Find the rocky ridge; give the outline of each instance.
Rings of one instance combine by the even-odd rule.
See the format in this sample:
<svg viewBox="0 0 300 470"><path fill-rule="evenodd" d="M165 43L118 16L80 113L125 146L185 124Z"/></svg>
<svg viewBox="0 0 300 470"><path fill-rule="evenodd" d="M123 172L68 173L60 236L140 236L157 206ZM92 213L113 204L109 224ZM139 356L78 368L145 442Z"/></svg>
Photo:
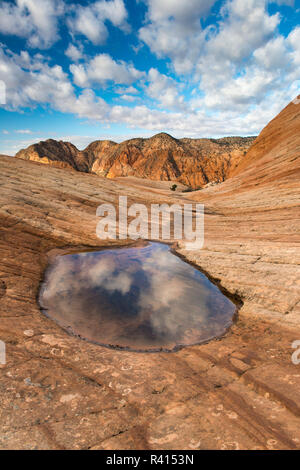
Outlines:
<svg viewBox="0 0 300 470"><path fill-rule="evenodd" d="M63 168L72 168L79 171L90 172L109 178L132 176L154 180L169 181L177 181L193 188L200 188L211 182L222 182L230 176L241 162L254 139L250 137L246 138L232 137L217 139L176 139L164 132L147 139L132 139L118 144L111 141L96 141L87 146L83 151L79 151L72 143L57 141L51 139L31 146L17 153L16 157L48 164Z"/></svg>

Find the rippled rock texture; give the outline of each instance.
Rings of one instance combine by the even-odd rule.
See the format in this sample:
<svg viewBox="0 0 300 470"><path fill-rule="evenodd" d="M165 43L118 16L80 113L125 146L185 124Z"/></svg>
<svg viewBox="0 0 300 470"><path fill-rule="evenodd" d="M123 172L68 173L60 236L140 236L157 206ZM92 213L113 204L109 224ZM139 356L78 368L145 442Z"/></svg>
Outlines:
<svg viewBox="0 0 300 470"><path fill-rule="evenodd" d="M0 277L1 281L0 316L0 338L7 345L7 363L0 366L0 448L5 449L257 449L300 449L300 366L292 363L292 341L299 340L300 322L299 270L300 258L299 189L300 107L291 103L263 132L246 158L247 164L232 178L217 186L188 194L172 193L161 183L147 181L145 185L130 180L114 181L94 175L65 170L9 157L0 157ZM58 255L107 245L96 238L96 207L101 203L115 201L119 194L129 196L129 202L181 202L194 200L206 203L205 246L199 253L188 253L179 247L178 251L199 266L231 295L240 298L243 303L236 323L223 338L204 345L189 347L175 353L138 353L112 350L85 342L70 335L41 314L36 300L46 266Z"/></svg>

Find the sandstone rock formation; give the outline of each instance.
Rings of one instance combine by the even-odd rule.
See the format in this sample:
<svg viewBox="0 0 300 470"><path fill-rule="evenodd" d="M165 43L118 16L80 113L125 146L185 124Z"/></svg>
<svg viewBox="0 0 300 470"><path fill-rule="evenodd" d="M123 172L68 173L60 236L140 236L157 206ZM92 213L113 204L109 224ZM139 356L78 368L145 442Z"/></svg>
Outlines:
<svg viewBox="0 0 300 470"><path fill-rule="evenodd" d="M300 248L299 191L300 106L290 104L263 132L249 153L266 146L230 179L221 184L190 194L171 193L155 182L148 181L145 188L132 178L112 180L8 157L0 157L0 339L7 344L7 363L0 366L0 449L190 449L300 449L300 366L292 363L293 342L300 339L300 285L299 280ZM119 194L128 196L129 202L141 202L148 205L154 202L205 202L205 248L198 253L178 248L179 253L195 263L229 293L243 302L236 323L224 338L203 345L186 348L176 353L139 354L102 348L69 335L40 313L36 300L43 273L50 259L58 254L109 245L95 237L96 209L100 203L114 201ZM279 133L280 138L269 152L269 132L274 132L272 142Z"/></svg>
<svg viewBox="0 0 300 470"><path fill-rule="evenodd" d="M73 144L51 140L32 145L28 148L17 153L16 157L50 164L53 166L73 168L80 171L91 172L110 178L126 176L132 176L154 180L177 181L193 188L200 188L211 182L222 182L230 176L243 159L254 138L231 137L220 139L176 139L167 134L162 133L148 139L132 139L119 144L109 141L96 141L92 143L84 150L80 152Z"/></svg>
<svg viewBox="0 0 300 470"><path fill-rule="evenodd" d="M192 194L191 198L205 200L221 200L224 205L224 199L228 199L229 204L233 195L235 203L244 196L248 199L253 197L253 205L256 197L256 207L265 206L266 193L276 189L276 194L280 195L281 188L291 185L291 191L285 197L284 202L280 196L278 202L278 208L282 204L286 205L289 201L293 204L299 204L300 149L300 106L291 102L284 110L265 127L248 151L245 157L235 169L231 178L222 184L210 189Z"/></svg>
<svg viewBox="0 0 300 470"><path fill-rule="evenodd" d="M299 164L300 152L299 137L300 139L300 105L292 102L276 117L264 128L249 150L246 157L242 160L232 174L233 175L240 174L249 168L255 171L264 166L266 175L270 170L276 178L286 176L295 171L299 172L300 168Z"/></svg>
<svg viewBox="0 0 300 470"><path fill-rule="evenodd" d="M92 172L112 178L119 176L133 176L155 180L161 180L178 181L194 188L203 186L211 181L222 182L229 176L242 159L252 142L255 138L227 138L215 140L211 139L176 139L167 134L159 134L149 139L134 139L112 147L105 158L96 158L92 168Z"/></svg>
<svg viewBox="0 0 300 470"><path fill-rule="evenodd" d="M89 171L92 163L90 154L85 152L81 152L72 144L68 142L58 141L52 139L32 145L26 149L19 151L15 156L25 160L29 160L51 165L60 168L72 168L79 171L85 172Z"/></svg>

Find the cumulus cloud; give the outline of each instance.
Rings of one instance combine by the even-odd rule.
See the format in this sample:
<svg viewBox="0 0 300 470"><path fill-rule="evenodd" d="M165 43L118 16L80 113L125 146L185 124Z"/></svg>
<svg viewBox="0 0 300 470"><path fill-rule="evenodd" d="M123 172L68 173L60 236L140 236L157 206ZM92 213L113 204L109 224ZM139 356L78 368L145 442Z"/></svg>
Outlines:
<svg viewBox="0 0 300 470"><path fill-rule="evenodd" d="M79 7L77 12L75 18L69 21L69 25L74 32L86 36L92 43L96 44L100 44L105 42L107 38L108 34L107 29L103 21L99 20L96 15L91 8L85 7Z"/></svg>
<svg viewBox="0 0 300 470"><path fill-rule="evenodd" d="M292 48L291 56L295 71L293 78L296 80L299 79L300 75L300 28L299 26L293 30L288 37L287 40L288 45Z"/></svg>
<svg viewBox="0 0 300 470"><path fill-rule="evenodd" d="M44 56L23 51L15 54L0 46L0 77L7 85L7 109L15 110L40 105L67 113L71 113L78 117L111 124L115 123L148 131L167 131L178 137L189 137L255 134L291 100L299 93L297 86L300 73L300 26L294 28L287 37L281 35L278 26L281 20L280 14L269 14L267 7L268 0L227 0L215 18L215 25L204 27L203 19L213 5L214 1L145 0L147 11L144 25L137 34L157 56L163 58L170 68L162 72L155 61L149 63L149 70L144 73L131 64L104 53L88 56L76 35L81 34L95 43L104 41L107 34L106 21L127 32L127 14L122 0L90 2L86 7L71 7L68 20L73 36L65 53L72 63L68 72L59 65L54 65ZM35 0L19 0L14 3L1 2L0 10L11 22L10 33L16 31L30 41L35 36L40 34L40 45L48 45L51 37L41 33L48 23L52 24L53 40L57 37L60 0L45 0L48 6L43 13L45 20L38 29L34 14ZM78 18L91 18L97 26L78 31ZM99 95L102 89L107 87L118 104L108 104ZM58 10L53 16L49 5L57 5ZM5 23L0 15L0 32ZM22 7L27 15L20 14ZM131 106L136 99L138 106ZM27 17L33 18L30 24Z"/></svg>
<svg viewBox="0 0 300 470"><path fill-rule="evenodd" d="M147 24L139 30L139 36L158 57L170 57L176 72L181 73L190 72L193 68L195 61L199 56L204 40L200 21L209 11L215 0L189 0L189 2L183 2L180 0L146 0L148 7Z"/></svg>
<svg viewBox="0 0 300 470"><path fill-rule="evenodd" d="M195 27L200 17L208 12L210 8L215 2L215 0L191 0L185 3L180 0L146 0L148 7L150 20L158 22L166 20L173 19L184 27L189 28L192 26Z"/></svg>
<svg viewBox="0 0 300 470"><path fill-rule="evenodd" d="M138 91L134 86L131 86L127 87L116 87L114 91L118 94L137 94L138 92Z"/></svg>
<svg viewBox="0 0 300 470"><path fill-rule="evenodd" d="M136 96L124 94L125 95L120 95L120 99L124 101L131 102L133 102L137 100L138 98Z"/></svg>
<svg viewBox="0 0 300 470"><path fill-rule="evenodd" d="M238 86L234 86L233 82L225 83L222 89L215 92L216 100L211 102L213 95L203 96L199 98L195 97L189 104L189 108L185 110L179 109L173 111L162 109L154 109L144 105L132 107L117 105L110 106L90 88L85 88L78 94L74 88L68 76L60 66L51 66L37 58L31 59L25 54L14 55L0 47L0 80L7 82L7 102L6 109L18 109L40 105L49 106L53 109L66 113L71 113L78 117L102 122L124 124L128 127L156 131L164 130L173 134L178 137L189 137L255 134L291 100L297 95L297 88L287 82L284 87L275 87L269 94L269 87L272 76L269 71L261 75L258 68L253 76L252 70L239 79ZM152 71L148 76L152 78L153 86L149 92L158 97L161 84L156 85L156 80L160 81L160 77L157 73ZM261 97L260 102L256 103L256 95ZM264 87L265 94L260 91L260 86ZM209 113L209 109L216 109L215 113ZM223 106L219 103L220 95L223 101ZM268 87L265 82L269 83Z"/></svg>
<svg viewBox="0 0 300 470"><path fill-rule="evenodd" d="M216 34L212 33L207 44L208 53L218 60L224 63L227 59L235 63L240 61L249 56L255 50L263 45L267 40L271 38L280 21L279 14L269 16L265 8L265 0L250 0L246 2L242 0L230 0L223 9L223 15L225 20L220 25L219 30Z"/></svg>
<svg viewBox="0 0 300 470"><path fill-rule="evenodd" d="M125 31L129 31L129 26L127 22L127 12L123 0L108 0L110 1L100 0L85 6L76 5L74 9L74 15L68 19L68 25L73 33L82 35L89 39L94 45L103 44L106 40L108 36L108 31L105 22L109 21L115 26Z"/></svg>
<svg viewBox="0 0 300 470"><path fill-rule="evenodd" d="M96 1L93 6L94 10L99 18L109 20L114 26L119 27L128 32L129 27L126 21L127 17L127 11L124 4L124 0L114 0L106 1L102 0L100 1Z"/></svg>
<svg viewBox="0 0 300 470"><path fill-rule="evenodd" d="M44 49L51 47L59 38L59 21L64 19L69 27L70 31L73 35L79 34L84 36L90 40L93 44L101 44L105 42L108 36L106 24L107 21L126 32L130 30L127 20L127 12L123 0L101 0L93 2L86 6L71 2L66 5L66 0L22 0L14 0L10 2L2 1L0 7L0 33L26 38L29 47ZM68 49L68 54L74 56L75 52L74 46Z"/></svg>
<svg viewBox="0 0 300 470"><path fill-rule="evenodd" d="M79 86L82 87L90 86L92 84L99 84L103 85L111 80L116 84L128 84L128 85L141 78L144 74L136 69L131 64L127 64L123 61L118 62L114 60L107 54L98 54L91 61L84 64L76 65L72 64L69 69L73 75L74 82Z"/></svg>
<svg viewBox="0 0 300 470"><path fill-rule="evenodd" d="M290 58L288 54L288 45L286 40L281 36L279 36L274 39L272 39L263 46L255 50L254 57L257 63L263 68L267 70L271 70L275 71L287 67L290 62Z"/></svg>
<svg viewBox="0 0 300 470"><path fill-rule="evenodd" d="M146 87L146 91L149 97L153 98L159 102L162 107L168 108L184 108L184 97L179 94L178 90L178 86L173 79L165 75L160 73L157 69L151 68L148 73L148 86Z"/></svg>
<svg viewBox="0 0 300 470"><path fill-rule="evenodd" d="M66 49L65 54L68 58L74 62L76 62L83 58L84 57L82 49L82 47L77 47L73 44L69 44L68 48Z"/></svg>
<svg viewBox="0 0 300 470"><path fill-rule="evenodd" d="M293 51L289 40L279 35L277 29L280 19L279 14L271 15L267 12L265 0L250 0L246 2L239 0L229 0L222 9L222 18L217 29L208 32L204 50L197 64L195 74L195 80L199 81L198 90L200 98L193 101L193 105L206 106L211 109L243 113L249 112L251 107L259 105L271 93L277 89L291 89L292 83L295 79L296 58L292 55Z"/></svg>
<svg viewBox="0 0 300 470"><path fill-rule="evenodd" d="M26 54L15 55L9 51L5 51L3 47L0 47L0 78L6 85L6 94L7 102L6 109L12 110L27 107L33 107L37 105L51 105L52 108L67 113L73 113L81 117L86 117L101 120L105 114L108 107L104 100L96 96L93 90L89 89L84 89L81 94L76 95L73 85L71 84L67 75L59 65L51 66L37 59L29 60Z"/></svg>
<svg viewBox="0 0 300 470"><path fill-rule="evenodd" d="M51 46L58 38L58 18L64 13L64 2L61 0L43 0L43 6L39 0L17 0L14 2L1 2L0 9L0 32L3 34L12 35L27 38L29 47L45 49Z"/></svg>

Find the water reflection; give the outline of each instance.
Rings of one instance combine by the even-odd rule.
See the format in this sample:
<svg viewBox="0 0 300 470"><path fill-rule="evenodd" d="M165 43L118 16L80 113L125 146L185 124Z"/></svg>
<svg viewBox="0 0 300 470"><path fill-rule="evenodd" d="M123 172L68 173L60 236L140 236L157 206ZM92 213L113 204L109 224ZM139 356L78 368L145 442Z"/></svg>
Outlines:
<svg viewBox="0 0 300 470"><path fill-rule="evenodd" d="M40 294L40 305L45 314L70 332L83 338L100 344L136 350L172 350L181 346L195 344L223 334L231 324L235 309L235 305L199 271L170 252L169 246L158 243L150 243L146 246L130 248L108 249L98 252L88 252L57 257L54 263L48 268Z"/></svg>

